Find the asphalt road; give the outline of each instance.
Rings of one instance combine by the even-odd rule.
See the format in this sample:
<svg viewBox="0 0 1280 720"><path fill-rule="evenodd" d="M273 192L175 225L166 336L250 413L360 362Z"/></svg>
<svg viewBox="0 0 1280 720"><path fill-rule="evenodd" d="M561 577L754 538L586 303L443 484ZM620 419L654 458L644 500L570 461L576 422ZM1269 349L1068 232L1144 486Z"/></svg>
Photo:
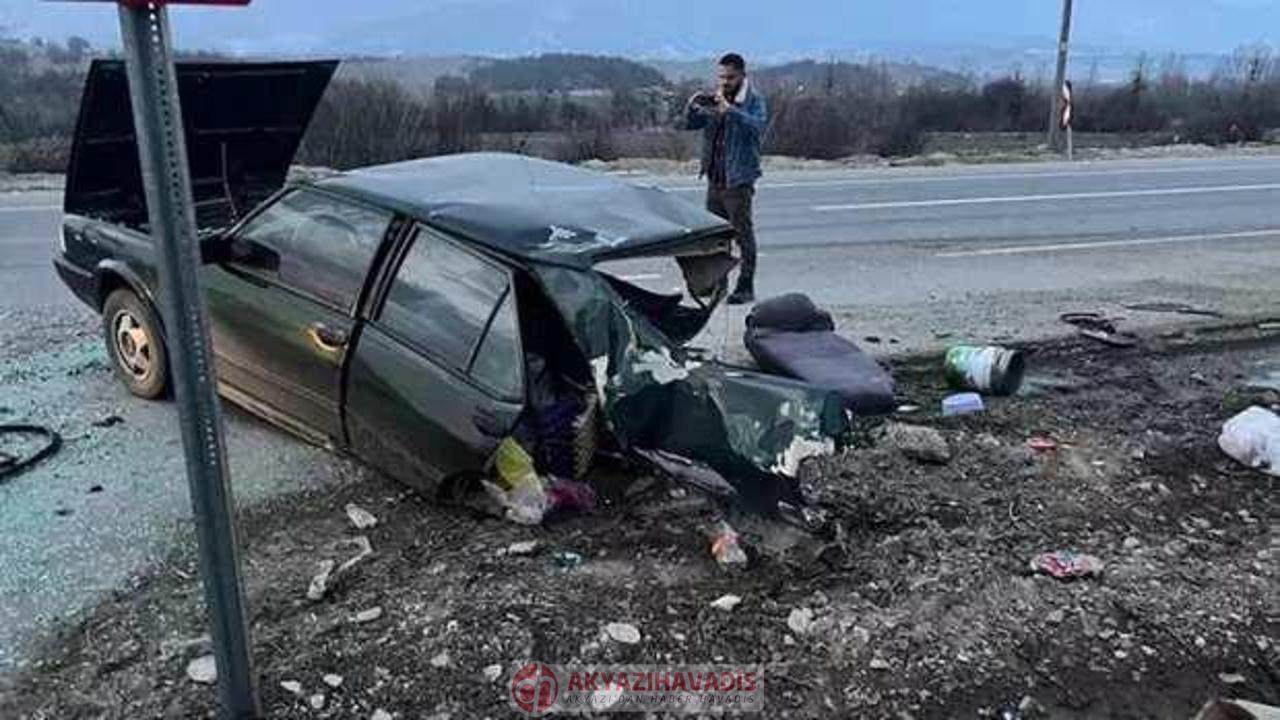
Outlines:
<svg viewBox="0 0 1280 720"><path fill-rule="evenodd" d="M1000 341L1036 338L1066 331L1055 319L1064 310L1098 309L1124 315L1131 326L1170 322L1169 315L1124 311L1124 304L1141 301L1182 302L1232 315L1280 312L1280 158L1235 158L772 174L759 188L757 219L761 248L760 295L802 290L837 312L842 329L854 337L877 336L876 353L924 349L962 340ZM0 193L0 422L42 422L60 429L69 441L57 459L0 487L0 673L22 660L25 645L54 622L94 601L167 552L189 529L189 513L172 405L133 400L110 377L92 319L61 285L49 265L58 245L58 192ZM237 496L242 505L363 476L348 463L290 440L255 421L228 411L229 448ZM615 271L655 288L674 286L678 277L668 265L631 261ZM731 354L745 309L723 311L704 340ZM636 178L661 184L698 201L703 189L692 179ZM104 428L93 423L118 414L124 423Z"/></svg>

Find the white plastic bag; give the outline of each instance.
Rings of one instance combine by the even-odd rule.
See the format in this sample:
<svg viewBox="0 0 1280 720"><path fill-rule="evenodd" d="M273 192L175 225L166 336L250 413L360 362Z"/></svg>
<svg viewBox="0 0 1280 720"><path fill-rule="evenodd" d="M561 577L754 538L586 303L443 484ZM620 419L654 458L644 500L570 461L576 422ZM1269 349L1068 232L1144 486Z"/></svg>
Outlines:
<svg viewBox="0 0 1280 720"><path fill-rule="evenodd" d="M1250 467L1261 470L1269 475L1280 477L1280 416L1262 407L1252 407L1228 421L1224 426L1218 442L1221 449L1232 458Z"/></svg>

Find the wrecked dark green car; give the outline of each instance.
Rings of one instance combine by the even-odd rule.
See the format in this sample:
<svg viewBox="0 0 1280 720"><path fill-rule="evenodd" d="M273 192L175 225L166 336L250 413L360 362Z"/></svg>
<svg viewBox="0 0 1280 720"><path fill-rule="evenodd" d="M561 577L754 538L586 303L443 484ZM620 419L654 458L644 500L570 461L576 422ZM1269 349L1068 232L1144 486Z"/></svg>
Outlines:
<svg viewBox="0 0 1280 720"><path fill-rule="evenodd" d="M835 394L796 382L693 359L683 346L702 330L727 289L732 231L721 220L672 195L556 163L500 154L462 155L366 168L311 182L287 184L286 170L334 67L334 63L186 64L178 67L204 264L200 278L211 318L220 391L227 399L311 441L347 451L422 491L434 493L450 480L483 472L501 439L516 436L537 460L539 473L581 477L599 446L671 467L686 462L719 475L745 503L766 511L797 497L794 475L802 458L832 451L849 424L844 404ZM68 176L63 251L55 261L61 277L82 300L102 313L106 343L118 375L136 395L158 398L167 386L165 335L158 286L122 64L98 61L90 73ZM637 258L666 259L678 264L686 289L670 294L646 290L600 268L603 263Z"/></svg>

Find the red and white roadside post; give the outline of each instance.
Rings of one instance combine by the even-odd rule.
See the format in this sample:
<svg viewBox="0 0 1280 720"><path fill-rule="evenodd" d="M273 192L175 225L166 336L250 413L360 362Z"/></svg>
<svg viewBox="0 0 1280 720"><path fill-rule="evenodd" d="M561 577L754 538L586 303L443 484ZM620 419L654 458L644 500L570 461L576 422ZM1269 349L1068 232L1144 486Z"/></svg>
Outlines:
<svg viewBox="0 0 1280 720"><path fill-rule="evenodd" d="M1062 106L1060 125L1061 129L1065 134L1065 145L1066 157L1068 161L1073 161L1074 150L1073 133L1073 87L1071 81L1067 80L1063 83L1061 100Z"/></svg>
<svg viewBox="0 0 1280 720"><path fill-rule="evenodd" d="M213 644L223 716L231 720L246 720L261 717L244 606L232 496L228 476L222 422L206 314L197 279L200 259L184 130L166 6L176 4L246 6L251 0L96 0L117 2L122 40L151 234L157 253L164 322L198 541L202 582Z"/></svg>

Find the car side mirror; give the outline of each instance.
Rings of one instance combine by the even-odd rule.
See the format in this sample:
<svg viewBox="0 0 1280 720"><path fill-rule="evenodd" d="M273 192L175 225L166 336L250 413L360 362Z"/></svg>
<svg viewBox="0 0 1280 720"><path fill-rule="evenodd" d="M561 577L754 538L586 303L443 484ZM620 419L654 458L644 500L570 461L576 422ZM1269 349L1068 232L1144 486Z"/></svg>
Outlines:
<svg viewBox="0 0 1280 720"><path fill-rule="evenodd" d="M232 263L250 268L271 271L278 271L280 264L280 256L278 252L260 243L249 239L230 237L223 237L207 241L202 247L202 261L207 264Z"/></svg>

